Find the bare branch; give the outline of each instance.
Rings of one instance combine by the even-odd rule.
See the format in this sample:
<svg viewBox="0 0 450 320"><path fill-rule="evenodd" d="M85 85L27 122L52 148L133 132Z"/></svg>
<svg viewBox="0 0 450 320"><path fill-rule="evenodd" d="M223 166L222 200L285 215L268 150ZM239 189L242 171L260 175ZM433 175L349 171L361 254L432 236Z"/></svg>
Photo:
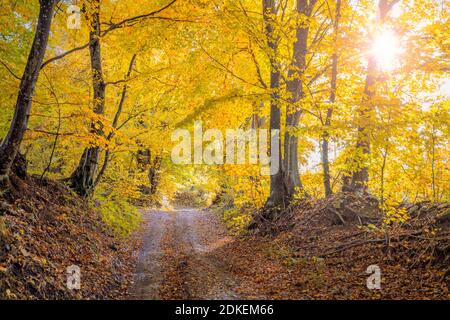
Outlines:
<svg viewBox="0 0 450 320"><path fill-rule="evenodd" d="M7 70L12 76L18 80L21 80L21 78L16 75L8 66L7 64L0 60L0 62Z"/></svg>

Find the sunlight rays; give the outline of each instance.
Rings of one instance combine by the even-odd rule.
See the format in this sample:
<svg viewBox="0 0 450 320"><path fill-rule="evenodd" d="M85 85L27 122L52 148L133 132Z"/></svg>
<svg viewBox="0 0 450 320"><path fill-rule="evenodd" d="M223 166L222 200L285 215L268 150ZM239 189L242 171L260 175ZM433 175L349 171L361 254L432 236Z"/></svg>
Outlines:
<svg viewBox="0 0 450 320"><path fill-rule="evenodd" d="M383 29L378 32L372 44L371 53L375 58L379 67L383 70L387 71L391 71L398 67L399 63L399 57L403 51L398 37L394 31L387 29Z"/></svg>

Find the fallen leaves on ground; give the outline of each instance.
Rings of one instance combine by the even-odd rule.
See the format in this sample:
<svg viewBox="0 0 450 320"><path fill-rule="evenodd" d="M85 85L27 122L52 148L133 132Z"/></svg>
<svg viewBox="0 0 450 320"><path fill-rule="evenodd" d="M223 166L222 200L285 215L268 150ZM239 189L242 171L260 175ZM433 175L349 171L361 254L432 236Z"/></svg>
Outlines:
<svg viewBox="0 0 450 320"><path fill-rule="evenodd" d="M131 282L134 264L133 251L128 240L115 238L110 230L103 222L100 214L88 206L86 202L75 195L62 184L48 180L40 184L37 178L29 177L23 180L15 177L13 181L16 190L20 190L20 196L8 201L0 201L3 213L0 249L0 299L116 299L126 296ZM67 266L76 265L81 268L81 290L69 290L66 285L67 281Z"/></svg>

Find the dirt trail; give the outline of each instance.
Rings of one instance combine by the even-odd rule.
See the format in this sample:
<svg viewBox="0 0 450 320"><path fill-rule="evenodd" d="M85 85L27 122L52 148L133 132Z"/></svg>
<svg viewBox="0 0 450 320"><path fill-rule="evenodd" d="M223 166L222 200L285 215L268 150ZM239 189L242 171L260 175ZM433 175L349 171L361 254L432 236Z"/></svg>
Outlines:
<svg viewBox="0 0 450 320"><path fill-rule="evenodd" d="M210 253L232 240L226 235L224 227L212 213L190 209L186 209L171 212L149 211L144 213L144 221L143 242L136 269L135 282L132 292L132 298L137 299L234 299L238 298L235 281L231 275L227 262Z"/></svg>
<svg viewBox="0 0 450 320"><path fill-rule="evenodd" d="M143 235L142 247L138 259L134 280L134 286L132 292L132 297L138 299L158 299L160 295L158 291L162 276L161 269L161 261L162 257L161 244L162 237L166 230L171 218L170 216L163 212L148 212L144 214Z"/></svg>

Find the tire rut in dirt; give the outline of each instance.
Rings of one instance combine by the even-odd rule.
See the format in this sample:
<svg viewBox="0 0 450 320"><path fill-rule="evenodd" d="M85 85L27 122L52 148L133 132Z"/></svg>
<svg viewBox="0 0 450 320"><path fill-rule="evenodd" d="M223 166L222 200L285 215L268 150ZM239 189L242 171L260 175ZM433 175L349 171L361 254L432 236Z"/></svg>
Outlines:
<svg viewBox="0 0 450 320"><path fill-rule="evenodd" d="M159 287L163 278L161 266L163 255L161 244L162 240L171 221L172 217L163 212L148 212L144 214L144 234L142 246L138 259L138 262L136 267L134 283L131 296L132 299L147 299L151 300L160 298L159 291Z"/></svg>
<svg viewBox="0 0 450 320"><path fill-rule="evenodd" d="M235 284L229 271L229 267L223 259L219 259L210 254L211 249L210 246L217 230L212 226L200 222L210 213L199 213L198 211L186 210L187 211L176 212L172 226L167 234L165 253L164 261L165 279L160 291L161 296L168 299L237 299L238 297L234 290Z"/></svg>

